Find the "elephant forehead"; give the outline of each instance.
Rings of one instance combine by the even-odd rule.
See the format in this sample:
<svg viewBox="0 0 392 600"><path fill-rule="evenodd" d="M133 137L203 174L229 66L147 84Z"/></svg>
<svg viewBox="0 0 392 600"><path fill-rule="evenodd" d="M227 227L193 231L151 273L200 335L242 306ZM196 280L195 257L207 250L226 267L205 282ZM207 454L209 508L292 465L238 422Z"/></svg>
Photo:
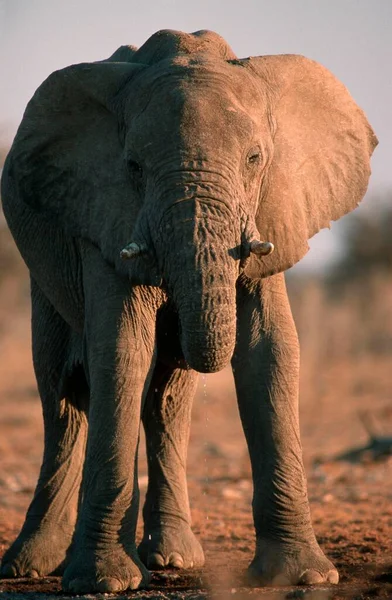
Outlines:
<svg viewBox="0 0 392 600"><path fill-rule="evenodd" d="M147 67L134 77L129 90L133 109L138 108L143 109L152 96L159 94L162 100L166 99L172 102L180 102L193 96L199 96L217 93L223 98L231 98L232 102L239 104L248 111L260 105L263 94L259 84L247 67L245 62L239 61L212 60L207 55L201 54L193 56L179 56L171 59L163 60L153 66Z"/></svg>
<svg viewBox="0 0 392 600"><path fill-rule="evenodd" d="M157 70L139 78L135 93L131 95L127 110L129 129L133 129L136 135L140 134L144 137L167 136L184 136L195 141L210 139L215 141L219 134L221 141L234 139L244 142L253 136L255 131L260 129L260 122L264 111L257 89L252 83L248 74L239 67L227 64L217 66L209 63L190 64L189 59L177 60L165 69Z"/></svg>
<svg viewBox="0 0 392 600"><path fill-rule="evenodd" d="M257 129L254 122L238 103L229 98L220 96L217 92L208 92L183 98L178 101L167 99L163 102L159 97L151 99L146 109L132 119L128 131L132 139L140 148L148 144L151 147L171 144L189 147L196 146L210 147L214 150L237 144L243 145L253 138Z"/></svg>

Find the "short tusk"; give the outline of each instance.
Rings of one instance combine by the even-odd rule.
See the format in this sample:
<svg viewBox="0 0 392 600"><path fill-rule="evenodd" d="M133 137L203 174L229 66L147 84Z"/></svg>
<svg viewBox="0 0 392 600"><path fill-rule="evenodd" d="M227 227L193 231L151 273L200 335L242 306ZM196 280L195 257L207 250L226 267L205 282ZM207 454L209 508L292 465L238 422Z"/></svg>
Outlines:
<svg viewBox="0 0 392 600"><path fill-rule="evenodd" d="M120 253L120 257L123 259L132 259L147 253L148 249L146 245L141 245L135 242L132 242L126 246L122 249Z"/></svg>
<svg viewBox="0 0 392 600"><path fill-rule="evenodd" d="M274 244L270 242L263 242L259 240L255 239L250 242L250 252L255 254L259 256L266 256L270 254L274 251Z"/></svg>

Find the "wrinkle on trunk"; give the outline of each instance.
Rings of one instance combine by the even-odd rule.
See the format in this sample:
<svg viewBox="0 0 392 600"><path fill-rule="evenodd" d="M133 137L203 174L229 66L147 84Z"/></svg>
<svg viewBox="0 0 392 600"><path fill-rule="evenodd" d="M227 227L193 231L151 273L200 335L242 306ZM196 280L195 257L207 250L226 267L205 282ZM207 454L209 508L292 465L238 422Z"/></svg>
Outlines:
<svg viewBox="0 0 392 600"><path fill-rule="evenodd" d="M186 360L190 367L200 372L213 372L221 370L230 360L234 350L236 334L236 294L235 285L238 274L238 263L235 259L236 248L240 245L240 228L225 204L215 199L208 201L194 197L178 201L167 210L162 218L156 245L162 271L170 293L179 312L181 328L181 345Z"/></svg>

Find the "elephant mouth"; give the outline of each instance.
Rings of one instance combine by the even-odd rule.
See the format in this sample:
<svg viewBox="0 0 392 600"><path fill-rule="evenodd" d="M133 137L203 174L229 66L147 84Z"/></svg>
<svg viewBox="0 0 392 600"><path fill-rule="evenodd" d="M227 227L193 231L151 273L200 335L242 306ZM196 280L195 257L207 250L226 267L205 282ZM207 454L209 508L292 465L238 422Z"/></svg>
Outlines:
<svg viewBox="0 0 392 600"><path fill-rule="evenodd" d="M169 301L162 305L157 314L157 325L156 329L157 335L157 348L159 360L168 366L177 367L188 370L189 366L185 358L181 343L181 326L178 313L176 309L172 303Z"/></svg>

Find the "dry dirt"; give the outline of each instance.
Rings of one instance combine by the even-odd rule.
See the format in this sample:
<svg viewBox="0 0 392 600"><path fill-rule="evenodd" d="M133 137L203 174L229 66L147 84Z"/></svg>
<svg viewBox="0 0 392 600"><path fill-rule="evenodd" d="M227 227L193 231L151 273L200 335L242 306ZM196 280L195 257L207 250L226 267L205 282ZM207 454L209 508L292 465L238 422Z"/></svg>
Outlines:
<svg viewBox="0 0 392 600"><path fill-rule="evenodd" d="M366 449L369 439L364 425L373 429L377 436L392 434L391 400L392 383L390 361L366 357L330 365L323 374L322 385L309 383L305 366L301 412L302 435L314 526L321 546L340 570L341 582L338 586L250 589L243 585L243 573L252 556L254 541L251 514L252 486L248 456L238 414L231 376L229 372L200 378L199 393L194 408L188 467L188 477L194 529L201 540L206 554L206 567L199 571L157 573L149 590L125 595L136 598L234 598L257 597L277 600L300 598L319 600L392 598L392 456L382 448ZM0 304L0 455L2 468L0 474L0 556L17 534L33 492L40 464L42 449L42 427L40 407L31 366L29 316L11 286L8 290L6 304ZM48 578L41 580L0 580L0 596L4 598L37 598L62 597L59 578ZM142 455L140 467L140 484L142 496L146 488L146 463Z"/></svg>

